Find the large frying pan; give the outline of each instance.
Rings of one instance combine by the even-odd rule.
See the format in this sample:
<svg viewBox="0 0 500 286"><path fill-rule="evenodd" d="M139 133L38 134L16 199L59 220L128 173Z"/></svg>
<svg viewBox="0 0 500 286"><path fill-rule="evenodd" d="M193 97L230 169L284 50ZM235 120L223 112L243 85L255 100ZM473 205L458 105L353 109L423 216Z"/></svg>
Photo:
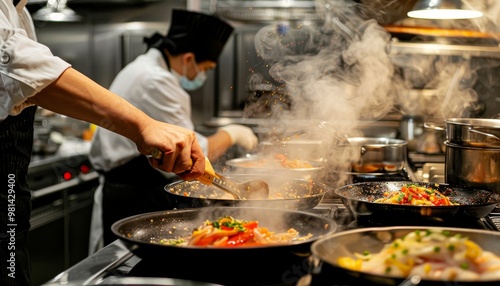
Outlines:
<svg viewBox="0 0 500 286"><path fill-rule="evenodd" d="M249 279L255 279L271 270L280 277L286 274L280 271L293 271L293 267L290 263L304 260L311 254L310 247L313 242L324 236L334 233L337 225L330 219L306 212L279 209L248 207L208 207L203 208L175 210L147 213L134 216L120 220L112 225L112 232L128 246L133 253L147 261L154 262L149 265L158 265L163 268L170 268L180 266L178 272L187 267L192 278L198 278L206 275L205 280L218 283L238 285L242 285ZM226 215L245 220L258 220L259 224L277 232L282 232L294 227L301 235L314 234L310 239L282 245L233 248L184 247L165 245L156 243L163 238L171 238L186 237L206 220L214 220ZM231 282L227 280L236 279Z"/></svg>
<svg viewBox="0 0 500 286"><path fill-rule="evenodd" d="M371 253L376 253L380 251L384 245L402 237L409 232L417 230L435 229L439 231L448 230L452 235L459 234L467 237L478 244L482 249L490 251L500 256L500 233L487 230L479 230L459 228L423 227L387 227L383 228L365 228L352 230L336 233L328 237L323 238L317 241L311 246L313 266L311 273L317 273L317 278L314 285L331 285L332 281L335 281L337 285L429 285L437 286L450 285L500 285L500 281L442 281L426 279L412 281L409 277L402 278L400 277L378 275L346 269L339 266L337 261L339 257L344 256L354 257L354 252L361 253L368 251Z"/></svg>
<svg viewBox="0 0 500 286"><path fill-rule="evenodd" d="M407 217L428 217L445 218L459 217L480 218L484 217L490 213L500 201L500 195L492 192L480 189L467 189L451 186L447 184L437 184L431 183L399 181L401 182L370 182L347 185L334 190L334 194L338 195L347 209L357 216L365 216L372 215L384 217L394 217L399 215ZM384 192L399 190L404 185L411 183L420 186L433 188L448 196L452 202L460 203L459 205L449 206L421 206L374 203L375 199L383 197Z"/></svg>
<svg viewBox="0 0 500 286"><path fill-rule="evenodd" d="M243 182L252 179L263 179L268 183L270 190L270 198L266 200L236 200L228 195L223 191L215 187L202 184L196 181L178 181L166 186L165 189L170 200L176 208L194 208L212 206L244 206L265 207L298 210L304 210L311 209L320 203L327 192L331 190L324 184L310 180L304 179L295 179L284 177L274 177L259 175L228 175L227 177L237 182Z"/></svg>

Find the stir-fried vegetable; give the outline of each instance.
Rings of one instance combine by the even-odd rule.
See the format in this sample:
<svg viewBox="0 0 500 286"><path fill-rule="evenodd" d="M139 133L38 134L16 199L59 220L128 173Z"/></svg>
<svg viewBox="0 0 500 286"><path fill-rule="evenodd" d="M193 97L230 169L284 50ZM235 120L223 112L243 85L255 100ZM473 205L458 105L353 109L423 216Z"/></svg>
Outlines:
<svg viewBox="0 0 500 286"><path fill-rule="evenodd" d="M214 221L205 221L203 225L193 231L190 237L185 238L167 239L160 240L160 244L165 244L177 246L205 246L228 247L252 246L270 244L289 243L293 241L304 240L309 238L313 235L299 236L299 232L292 228L283 233L277 233L270 231L265 227L260 227L258 221L247 221L236 219L230 216L226 216Z"/></svg>
<svg viewBox="0 0 500 286"><path fill-rule="evenodd" d="M451 202L449 198L437 190L432 188L420 186L413 184L409 184L401 187L401 189L396 191L390 192L385 192L383 198L379 198L373 201L376 203L385 203L405 205L413 205L436 206L446 206L457 205Z"/></svg>

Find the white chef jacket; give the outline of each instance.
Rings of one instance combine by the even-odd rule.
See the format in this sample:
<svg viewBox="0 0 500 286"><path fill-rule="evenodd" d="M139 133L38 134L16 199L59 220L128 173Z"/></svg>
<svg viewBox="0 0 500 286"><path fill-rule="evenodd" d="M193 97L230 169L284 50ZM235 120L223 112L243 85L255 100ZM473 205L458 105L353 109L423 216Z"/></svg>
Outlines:
<svg viewBox="0 0 500 286"><path fill-rule="evenodd" d="M110 87L111 91L121 96L154 119L189 129L194 131L194 125L191 118L191 101L190 96L180 85L179 81L168 69L164 59L159 50L151 47L145 54L141 55L119 72ZM135 144L131 140L102 128L98 128L93 137L90 152L90 160L95 168L106 171L122 165L140 155ZM197 139L204 152L208 152L208 139L202 135L196 132Z"/></svg>
<svg viewBox="0 0 500 286"><path fill-rule="evenodd" d="M70 64L57 57L53 56L50 50L45 46L36 42L36 38L35 31L31 17L26 8L19 9L20 14L13 5L12 0L2 0L0 3L0 122L10 115L18 115L24 108L33 105L26 100L40 91L59 77L70 65Z"/></svg>

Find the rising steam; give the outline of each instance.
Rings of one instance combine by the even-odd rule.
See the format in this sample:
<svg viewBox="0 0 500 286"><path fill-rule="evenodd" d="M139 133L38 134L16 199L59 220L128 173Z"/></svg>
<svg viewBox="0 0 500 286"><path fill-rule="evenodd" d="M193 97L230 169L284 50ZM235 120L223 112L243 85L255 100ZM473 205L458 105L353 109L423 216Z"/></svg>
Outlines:
<svg viewBox="0 0 500 286"><path fill-rule="evenodd" d="M267 112L264 117L276 118L273 124L280 125L280 130L297 129L297 122L308 122L310 127L301 135L301 139L320 138L326 142L339 142L339 137L360 135L359 126L364 122L380 119L395 109L405 115L419 115L439 121L452 117L469 117L480 112L483 107L479 103L481 98L473 88L478 81L487 89L496 83L496 79L483 70L500 65L496 59L483 59L475 61L466 56L396 55L390 53L391 36L379 23L384 20L391 22L389 10L400 12L404 9L402 1L381 1L316 0L317 10L324 20L321 24L285 22L266 26L255 35L255 47L258 54L269 66L269 74L277 84L279 93L287 93L288 109L284 109L282 104L274 104L275 112ZM496 32L500 20L500 1L467 0L464 5L483 11L485 15L482 19L473 21L417 22L418 25ZM349 167L351 153L334 146L326 146L328 161L341 169ZM328 122L335 131L317 128L319 122ZM414 95L416 91L432 91L428 96ZM400 24L408 23L408 19L401 19ZM448 42L444 44L462 44L458 42Z"/></svg>

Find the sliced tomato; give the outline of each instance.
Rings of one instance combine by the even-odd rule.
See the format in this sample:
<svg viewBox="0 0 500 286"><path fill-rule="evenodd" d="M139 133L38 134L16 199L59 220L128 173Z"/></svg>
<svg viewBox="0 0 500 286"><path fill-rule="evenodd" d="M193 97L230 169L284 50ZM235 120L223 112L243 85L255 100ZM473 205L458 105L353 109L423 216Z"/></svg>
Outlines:
<svg viewBox="0 0 500 286"><path fill-rule="evenodd" d="M206 237L202 238L195 243L194 245L201 246L205 246L213 244L217 237Z"/></svg>
<svg viewBox="0 0 500 286"><path fill-rule="evenodd" d="M258 227L258 222L256 221L252 221L245 223L243 226L247 229L253 229L257 227Z"/></svg>
<svg viewBox="0 0 500 286"><path fill-rule="evenodd" d="M220 229L225 230L233 230L234 228L233 227L229 227L224 225L222 225L221 224Z"/></svg>
<svg viewBox="0 0 500 286"><path fill-rule="evenodd" d="M227 246L240 246L242 245L253 237L253 231L249 231L241 233L240 233L234 236L230 237L226 243Z"/></svg>

